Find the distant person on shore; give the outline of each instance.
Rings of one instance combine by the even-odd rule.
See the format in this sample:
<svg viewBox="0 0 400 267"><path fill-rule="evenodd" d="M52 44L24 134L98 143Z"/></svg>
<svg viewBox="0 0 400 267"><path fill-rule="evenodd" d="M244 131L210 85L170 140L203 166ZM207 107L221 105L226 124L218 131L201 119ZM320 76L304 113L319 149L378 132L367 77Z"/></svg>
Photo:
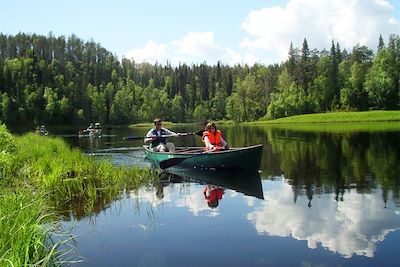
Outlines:
<svg viewBox="0 0 400 267"><path fill-rule="evenodd" d="M157 118L153 120L154 126L154 128L150 129L146 136L144 140L145 143L151 142L151 147L153 151L160 152L175 152L175 145L171 142L166 142L166 137L164 136L179 136L182 134L180 133L176 133L167 129L162 127L162 123L161 119Z"/></svg>
<svg viewBox="0 0 400 267"><path fill-rule="evenodd" d="M215 123L207 123L205 127L205 131L203 132L202 141L205 145L205 151L209 151L209 152L229 149L229 147L227 143L222 137L222 132L219 130L217 130Z"/></svg>

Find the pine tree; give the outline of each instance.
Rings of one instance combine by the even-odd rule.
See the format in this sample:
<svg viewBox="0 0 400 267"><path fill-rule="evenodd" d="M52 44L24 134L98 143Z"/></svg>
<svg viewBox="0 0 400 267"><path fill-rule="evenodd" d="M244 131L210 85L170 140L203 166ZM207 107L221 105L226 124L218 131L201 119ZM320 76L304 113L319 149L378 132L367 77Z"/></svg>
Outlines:
<svg viewBox="0 0 400 267"><path fill-rule="evenodd" d="M377 49L378 53L380 51L385 47L383 39L381 34L380 33L378 44L378 51Z"/></svg>
<svg viewBox="0 0 400 267"><path fill-rule="evenodd" d="M339 67L335 45L333 40L332 39L332 44L330 52L331 68L329 77L329 81L331 93L332 108L333 108L338 105L339 99L338 75L338 69Z"/></svg>
<svg viewBox="0 0 400 267"><path fill-rule="evenodd" d="M306 38L304 38L300 62L298 68L299 68L298 73L298 83L304 90L307 96L310 80L310 53L308 45Z"/></svg>
<svg viewBox="0 0 400 267"><path fill-rule="evenodd" d="M289 55L287 63L287 70L290 76L293 77L295 76L296 65L297 57L298 57L297 52L293 47L293 43L291 41L288 55Z"/></svg>
<svg viewBox="0 0 400 267"><path fill-rule="evenodd" d="M341 62L342 62L343 58L339 43L338 41L336 44L336 56L338 66Z"/></svg>

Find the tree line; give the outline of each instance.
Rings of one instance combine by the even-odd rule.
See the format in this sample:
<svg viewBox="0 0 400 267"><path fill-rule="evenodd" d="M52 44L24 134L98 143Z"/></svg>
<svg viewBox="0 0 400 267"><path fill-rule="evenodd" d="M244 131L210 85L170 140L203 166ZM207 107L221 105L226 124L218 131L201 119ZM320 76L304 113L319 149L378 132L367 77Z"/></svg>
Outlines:
<svg viewBox="0 0 400 267"><path fill-rule="evenodd" d="M230 119L238 122L270 119L300 114L341 110L400 109L400 37L391 33L386 44L380 35L376 52L365 46L356 45L350 52L341 49L339 43L332 42L330 50L311 50L305 38L301 50L290 44L287 61L266 66L261 64L228 66L220 62L211 66L205 63L189 65L182 63L177 66L141 63L125 58L120 59L92 40L86 42L74 35L68 37L19 33L15 35L0 34L0 120L9 124L25 123L29 124L48 123L85 123L91 121L116 124L147 122L156 117L175 122L187 122L205 119Z"/></svg>

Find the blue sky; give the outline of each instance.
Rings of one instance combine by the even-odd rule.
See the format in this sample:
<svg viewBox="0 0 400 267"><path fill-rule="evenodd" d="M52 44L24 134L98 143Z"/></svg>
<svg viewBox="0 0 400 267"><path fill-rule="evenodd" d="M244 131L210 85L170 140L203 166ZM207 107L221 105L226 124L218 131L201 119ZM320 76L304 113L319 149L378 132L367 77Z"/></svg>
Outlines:
<svg viewBox="0 0 400 267"><path fill-rule="evenodd" d="M286 59L291 40L295 47L301 47L304 38L307 38L310 48L329 49L332 39L339 42L342 48L350 49L358 43L372 48L376 47L379 34L386 40L390 33L400 34L400 0L249 0L243 1L221 0L130 0L97 1L91 0L80 1L74 0L42 0L30 1L16 0L12 1L0 0L0 29L3 34L15 34L19 32L34 33L47 35L51 30L55 36L61 35L68 36L74 34L85 40L93 40L120 57L132 58L138 62L146 61L164 63L168 60L174 64L207 62L212 65L219 60L226 64L246 63L251 64L258 62L264 64L278 63Z"/></svg>

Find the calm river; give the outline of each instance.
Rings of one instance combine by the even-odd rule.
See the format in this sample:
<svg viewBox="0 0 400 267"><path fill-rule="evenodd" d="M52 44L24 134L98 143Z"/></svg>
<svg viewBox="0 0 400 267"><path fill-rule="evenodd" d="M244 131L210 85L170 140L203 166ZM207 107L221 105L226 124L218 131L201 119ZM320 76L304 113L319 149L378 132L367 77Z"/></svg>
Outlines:
<svg viewBox="0 0 400 267"><path fill-rule="evenodd" d="M207 173L185 172L185 178L169 174L162 174L160 184L154 187L146 187L134 192L126 191L119 199L100 207L92 215L72 210L62 223L64 229L72 229L75 256L84 260L74 266L293 266L398 266L400 251L400 131L343 131L339 129L332 131L320 130L316 132L280 129L268 127L228 127L222 127L223 135L231 147L263 144L263 155L260 174L242 173ZM79 138L74 135L77 131L52 131L61 135L71 144L82 149L90 156L108 159L118 165L134 165L149 169L150 163L145 160L140 141L123 142L122 137L131 135L144 136L148 128L108 129L107 136L100 138ZM189 136L172 139L176 145L200 145L200 137ZM182 132L200 130L193 128L170 128ZM211 192L216 196L212 201L204 196Z"/></svg>

